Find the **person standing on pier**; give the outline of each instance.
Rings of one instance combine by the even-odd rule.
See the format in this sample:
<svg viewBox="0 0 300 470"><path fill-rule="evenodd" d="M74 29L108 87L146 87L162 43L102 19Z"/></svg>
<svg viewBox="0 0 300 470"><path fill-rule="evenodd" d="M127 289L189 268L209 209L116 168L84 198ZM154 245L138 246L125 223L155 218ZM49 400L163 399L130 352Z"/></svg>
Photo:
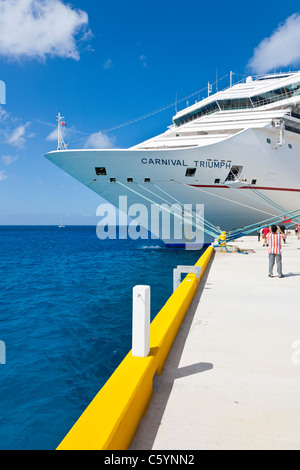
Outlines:
<svg viewBox="0 0 300 470"><path fill-rule="evenodd" d="M269 277L273 277L273 270L275 262L276 261L278 276L279 274L279 278L283 278L284 276L282 272L282 242L285 238L285 236L280 228L275 225L271 225L271 232L267 236L268 245L269 249ZM279 233L276 232L279 230Z"/></svg>
<svg viewBox="0 0 300 470"><path fill-rule="evenodd" d="M262 230L262 246L265 247L263 246L268 246L268 241L267 236L270 232L270 228L268 227L264 227Z"/></svg>

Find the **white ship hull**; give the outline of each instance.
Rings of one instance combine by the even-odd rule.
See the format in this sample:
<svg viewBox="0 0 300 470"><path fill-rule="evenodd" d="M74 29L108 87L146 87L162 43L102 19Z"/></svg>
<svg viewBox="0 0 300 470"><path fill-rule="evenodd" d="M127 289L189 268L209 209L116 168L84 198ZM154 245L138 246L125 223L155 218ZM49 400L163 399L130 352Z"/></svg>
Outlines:
<svg viewBox="0 0 300 470"><path fill-rule="evenodd" d="M300 140L291 135L292 150L286 145L274 151L265 138L270 138L274 142L277 134L272 130L254 130L250 129L220 143L194 148L176 150L91 150L57 151L48 153L46 157L69 174L117 207L119 203L119 196L127 196L129 204L140 203L151 204L147 199L163 204L161 197L173 204L174 198L184 204L204 204L205 219L224 230L229 231L278 215L280 211L271 206L262 198L251 192L250 188L254 188L282 207L287 212L300 208ZM256 180L256 184L235 189L224 182L232 165L243 166L242 177L249 182ZM147 192L150 183L145 183L145 178L150 178L150 181L173 197L169 198L157 189L151 187L151 191L157 194L157 198ZM195 168L196 172L194 177L185 177L186 167ZM98 167L106 168L107 175L96 176L94 170ZM127 178L132 178L139 187L127 182ZM114 177L122 186L109 181ZM217 185L214 180L221 180ZM136 194L141 193L145 198Z"/></svg>
<svg viewBox="0 0 300 470"><path fill-rule="evenodd" d="M212 224L227 232L292 211L300 209L300 118L291 118L291 111L299 101L299 95L286 98L282 107L282 101L249 110L219 111L178 127L174 126L160 136L126 150L59 150L48 153L46 157L66 172L114 205L118 208L120 196L127 196L129 205L139 203L149 206L154 202L158 204L179 202L183 205L190 204L204 204L204 217ZM238 178L247 181L240 188L233 185L228 177L231 170L239 168ZM205 243L213 241L212 236L206 233ZM106 174L97 174L97 169L104 169ZM187 169L192 169L192 176L187 176ZM281 127L275 123L281 118Z"/></svg>

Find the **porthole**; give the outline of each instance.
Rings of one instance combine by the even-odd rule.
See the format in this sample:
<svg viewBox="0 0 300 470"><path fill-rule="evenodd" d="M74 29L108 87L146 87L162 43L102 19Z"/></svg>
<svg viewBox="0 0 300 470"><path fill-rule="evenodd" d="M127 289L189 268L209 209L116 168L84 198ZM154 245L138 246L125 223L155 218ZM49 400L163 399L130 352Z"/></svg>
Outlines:
<svg viewBox="0 0 300 470"><path fill-rule="evenodd" d="M257 181L256 179L253 179L251 183L251 185L256 185Z"/></svg>
<svg viewBox="0 0 300 470"><path fill-rule="evenodd" d="M196 168L187 168L186 171L185 176L190 177L194 176L196 172Z"/></svg>
<svg viewBox="0 0 300 470"><path fill-rule="evenodd" d="M271 144L271 139L267 138L266 140L268 144Z"/></svg>
<svg viewBox="0 0 300 470"><path fill-rule="evenodd" d="M220 179L215 179L214 183L217 184L219 184L220 183Z"/></svg>
<svg viewBox="0 0 300 470"><path fill-rule="evenodd" d="M104 167L95 167L96 176L97 175L106 175L106 168Z"/></svg>
<svg viewBox="0 0 300 470"><path fill-rule="evenodd" d="M292 144L289 143L288 146L288 148L292 149Z"/></svg>
<svg viewBox="0 0 300 470"><path fill-rule="evenodd" d="M117 182L116 181L116 179L114 178L110 178L110 182L113 183Z"/></svg>
<svg viewBox="0 0 300 470"><path fill-rule="evenodd" d="M144 182L146 183L150 183L150 178L144 178Z"/></svg>
<svg viewBox="0 0 300 470"><path fill-rule="evenodd" d="M133 178L127 178L127 182L129 183L133 183Z"/></svg>

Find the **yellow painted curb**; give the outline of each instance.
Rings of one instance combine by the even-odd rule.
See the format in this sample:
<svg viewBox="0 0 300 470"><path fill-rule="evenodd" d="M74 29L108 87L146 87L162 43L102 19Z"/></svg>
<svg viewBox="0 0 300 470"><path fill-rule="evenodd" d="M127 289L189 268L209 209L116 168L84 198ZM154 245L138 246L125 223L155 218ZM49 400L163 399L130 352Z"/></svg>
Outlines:
<svg viewBox="0 0 300 470"><path fill-rule="evenodd" d="M150 355L144 358L133 357L131 350L103 387L98 393L60 444L57 450L121 450L128 449L135 434L138 426L149 404L152 394L152 384L155 373L160 374L181 324L194 296L200 281L211 258L214 249L210 245L195 265L201 267L201 275L199 279L193 274L188 274L151 323L150 330Z"/></svg>

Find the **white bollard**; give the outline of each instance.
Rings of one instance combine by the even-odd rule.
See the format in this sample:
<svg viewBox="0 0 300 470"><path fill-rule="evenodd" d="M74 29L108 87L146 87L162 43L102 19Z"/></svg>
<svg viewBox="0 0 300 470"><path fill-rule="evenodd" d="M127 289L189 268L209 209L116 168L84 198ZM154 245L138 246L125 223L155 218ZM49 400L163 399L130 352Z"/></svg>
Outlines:
<svg viewBox="0 0 300 470"><path fill-rule="evenodd" d="M147 357L150 352L150 286L137 285L133 289L133 302L132 325L132 355L136 357Z"/></svg>

